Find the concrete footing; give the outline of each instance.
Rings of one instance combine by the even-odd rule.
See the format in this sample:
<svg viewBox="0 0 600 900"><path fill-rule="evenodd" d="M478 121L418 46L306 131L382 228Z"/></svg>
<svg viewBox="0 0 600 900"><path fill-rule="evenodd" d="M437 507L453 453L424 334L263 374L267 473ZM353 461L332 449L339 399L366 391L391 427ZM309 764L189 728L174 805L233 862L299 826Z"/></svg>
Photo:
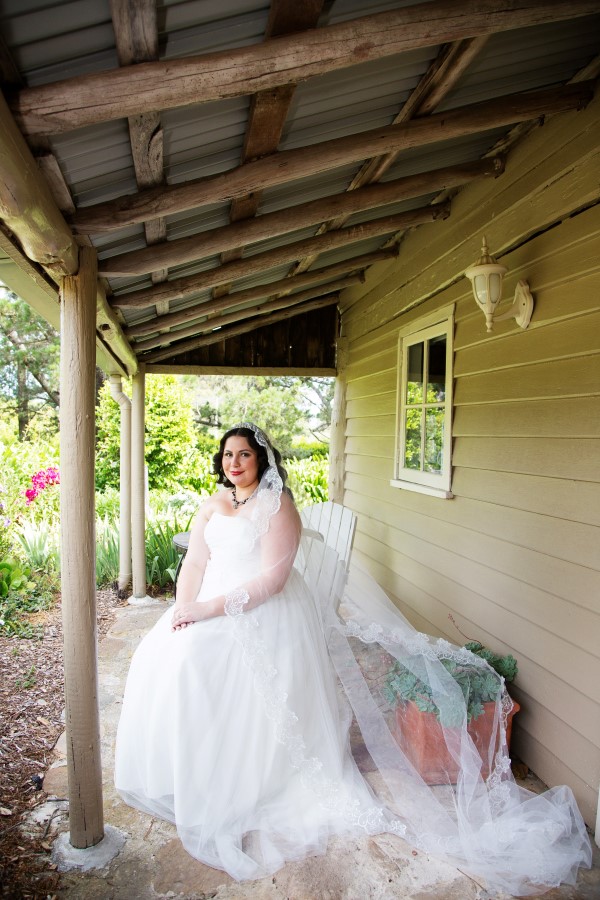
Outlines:
<svg viewBox="0 0 600 900"><path fill-rule="evenodd" d="M69 833L65 832L59 835L53 844L52 855L52 861L56 864L59 871L63 872L74 870L85 872L95 869L104 869L118 855L125 843L126 835L116 828L107 824L104 829L104 838L96 845L83 849L74 848L69 841Z"/></svg>

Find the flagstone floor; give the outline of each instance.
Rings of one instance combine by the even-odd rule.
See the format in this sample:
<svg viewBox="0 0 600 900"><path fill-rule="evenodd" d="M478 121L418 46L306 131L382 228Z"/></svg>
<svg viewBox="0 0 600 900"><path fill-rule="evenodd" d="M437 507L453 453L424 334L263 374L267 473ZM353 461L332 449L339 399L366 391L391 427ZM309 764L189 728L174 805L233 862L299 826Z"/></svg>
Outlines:
<svg viewBox="0 0 600 900"><path fill-rule="evenodd" d="M68 821L63 806L51 798L67 797L64 737L57 743L55 761L43 780L50 799L35 814L41 823L53 816L51 833L59 833L53 856L62 873L59 897L111 900L144 900L152 898L175 898L183 900L382 900L405 898L412 900L484 900L489 896L485 889L464 873L416 850L394 835L331 842L326 855L287 865L272 877L241 884L191 858L182 848L173 826L125 806L113 787L114 742L122 695L131 656L139 640L166 608L163 600L151 605L120 607L116 620L99 647L100 697L105 820L109 837L123 843L119 853L102 867L85 871L72 865L87 866L87 851L73 851L67 840ZM595 846L593 869L581 871L576 887L564 886L544 894L545 900L600 900L600 849ZM525 784L533 790L544 788L534 776L529 776Z"/></svg>

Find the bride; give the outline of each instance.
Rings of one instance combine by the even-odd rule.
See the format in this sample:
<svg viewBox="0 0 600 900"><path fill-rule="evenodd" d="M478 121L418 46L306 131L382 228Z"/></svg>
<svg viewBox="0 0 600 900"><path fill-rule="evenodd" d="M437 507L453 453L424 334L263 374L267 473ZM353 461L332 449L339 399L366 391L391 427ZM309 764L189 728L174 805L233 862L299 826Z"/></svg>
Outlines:
<svg viewBox="0 0 600 900"><path fill-rule="evenodd" d="M515 785L505 742L506 717L511 705L501 678L469 651L416 632L364 571L354 569L344 589L344 621L334 614L331 598L318 595L320 584L307 560L333 552L303 534L279 454L259 428L245 422L225 432L214 460L221 489L204 503L195 522L177 587L177 599L138 646L131 664L117 736L115 784L126 803L175 823L184 847L192 856L241 880L261 878L306 855L325 852L331 836L392 833L486 880L488 889L522 895L538 894L564 881L574 885L579 865L591 865L591 845L571 791L561 786L538 796ZM397 742L380 674L397 664L427 685L437 709L447 750L454 762L440 785L427 785L402 750L411 734ZM468 733L465 699L444 662L482 666L498 681L494 728L487 747L476 746ZM348 734L354 713L373 764L368 775L361 774L350 751Z"/></svg>

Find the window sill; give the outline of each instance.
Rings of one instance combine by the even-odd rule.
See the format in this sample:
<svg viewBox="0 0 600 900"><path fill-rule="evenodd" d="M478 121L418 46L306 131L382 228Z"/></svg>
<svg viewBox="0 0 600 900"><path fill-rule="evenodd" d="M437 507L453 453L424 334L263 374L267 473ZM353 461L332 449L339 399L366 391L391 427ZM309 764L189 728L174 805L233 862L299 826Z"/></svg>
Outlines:
<svg viewBox="0 0 600 900"><path fill-rule="evenodd" d="M390 482L390 486L410 491L437 497L443 499L453 499L454 495L451 491L426 485L423 485L416 483L403 480L398 480L392 479Z"/></svg>

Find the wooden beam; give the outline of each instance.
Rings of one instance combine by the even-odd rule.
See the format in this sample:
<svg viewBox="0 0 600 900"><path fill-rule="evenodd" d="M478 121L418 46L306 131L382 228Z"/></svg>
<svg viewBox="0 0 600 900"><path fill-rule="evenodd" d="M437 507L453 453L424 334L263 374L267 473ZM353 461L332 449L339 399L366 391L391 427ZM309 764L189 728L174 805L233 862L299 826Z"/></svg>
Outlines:
<svg viewBox="0 0 600 900"><path fill-rule="evenodd" d="M489 40L490 35L486 35L444 45L435 59L408 98L392 124L399 125L412 119L418 114L423 115L432 112L436 106L457 82L474 58L478 55ZM367 184L377 182L397 159L400 151L394 151L366 160L350 184L348 190L355 190ZM318 234L341 228L347 219L343 216L321 224ZM293 269L293 274L304 272L314 263L316 257L312 256L299 261Z"/></svg>
<svg viewBox="0 0 600 900"><path fill-rule="evenodd" d="M315 238L310 238L226 264L198 274L181 278L143 290L124 294L111 298L112 308L130 308L143 309L167 298L171 300L185 297L238 278L249 276L295 260L311 253L320 253L376 237L392 234L410 227L448 217L450 213L450 203L444 203L423 207L393 216L384 217Z"/></svg>
<svg viewBox="0 0 600 900"><path fill-rule="evenodd" d="M111 14L119 63L122 67L158 59L158 38L156 0L110 0ZM129 117L128 122L132 155L138 188L147 188L161 185L164 180L163 151L163 136L159 112L149 112ZM166 240L167 234L166 222L162 217L143 224L147 244L152 245ZM164 281L167 277L166 269L151 273L153 281Z"/></svg>
<svg viewBox="0 0 600 900"><path fill-rule="evenodd" d="M185 323L204 315L212 314L242 303L274 296L283 296L315 284L323 285L329 279L359 269L363 269L378 261L394 258L398 255L397 250L384 250L367 254L291 278L287 278L244 290L239 290L222 297L188 307L160 317L160 322L156 318L125 328L127 338L136 337L155 332L159 328L171 327Z"/></svg>
<svg viewBox="0 0 600 900"><path fill-rule="evenodd" d="M79 261L79 251L73 235L56 204L46 181L42 176L29 148L14 121L4 99L0 93L0 217L18 240L27 256L44 267L57 280L77 272Z"/></svg>
<svg viewBox="0 0 600 900"><path fill-rule="evenodd" d="M138 366L136 357L128 340L125 335L114 311L108 304L104 287L99 279L97 286L96 295L96 328L102 339L110 349L114 356L125 368L128 375L132 376L136 374Z"/></svg>
<svg viewBox="0 0 600 900"><path fill-rule="evenodd" d="M143 274L161 266L169 267L204 258L241 245L249 245L320 223L325 219L342 214L347 216L467 183L479 177L494 177L502 172L504 164L500 157L493 160L481 160L409 176L387 183L368 186L356 191L323 198L264 215L252 220L201 232L185 238L111 257L103 261L100 270L104 276Z"/></svg>
<svg viewBox="0 0 600 900"><path fill-rule="evenodd" d="M252 96L241 161L245 163L269 155L277 150L292 99L296 88L295 84L285 84L270 90L257 93ZM296 0L272 0L265 38L272 38L286 34L303 32L316 26L324 4L324 0L304 0L300 3ZM230 221L239 221L255 216L260 202L260 192L254 192L233 200L230 213Z"/></svg>
<svg viewBox="0 0 600 900"><path fill-rule="evenodd" d="M542 3L535 0L467 0L459 4L453 0L435 0L388 12L384 12L297 34L273 38L263 43L197 57L165 60L67 79L52 84L26 88L18 93L12 106L22 132L30 136L62 133L83 126L153 111L255 93L285 84L295 83L339 69L424 47L537 24L594 15L598 10L597 0L558 0Z"/></svg>
<svg viewBox="0 0 600 900"><path fill-rule="evenodd" d="M196 322L186 328L173 332L159 334L133 345L136 353L177 341L194 335L208 333L231 323L267 314L278 309L289 308L312 299L343 290L365 280L361 274L338 280L329 284L283 297L252 307L248 307L222 315L206 318L201 322Z"/></svg>
<svg viewBox="0 0 600 900"><path fill-rule="evenodd" d="M223 375L276 376L321 377L335 377L336 373L335 368L325 367L307 367L293 366L289 367L259 366L191 365L187 366L183 365L155 364L146 364L146 374L189 374L201 376L208 375L212 376Z"/></svg>
<svg viewBox="0 0 600 900"><path fill-rule="evenodd" d="M580 107L587 103L593 95L593 85L584 83L567 87L512 95L451 110L423 118L324 142L311 146L281 152L212 177L126 196L79 210L71 220L76 230L82 233L99 233L142 222L154 217L174 214L310 176L365 159L484 131Z"/></svg>
<svg viewBox="0 0 600 900"><path fill-rule="evenodd" d="M184 341L181 345L173 345L168 348L149 352L141 357L140 362L155 362L183 352L226 340L231 337L237 336L288 318L338 303L339 297L336 293L326 297L311 301L245 322L243 324L222 330L220 329L210 334Z"/></svg>

